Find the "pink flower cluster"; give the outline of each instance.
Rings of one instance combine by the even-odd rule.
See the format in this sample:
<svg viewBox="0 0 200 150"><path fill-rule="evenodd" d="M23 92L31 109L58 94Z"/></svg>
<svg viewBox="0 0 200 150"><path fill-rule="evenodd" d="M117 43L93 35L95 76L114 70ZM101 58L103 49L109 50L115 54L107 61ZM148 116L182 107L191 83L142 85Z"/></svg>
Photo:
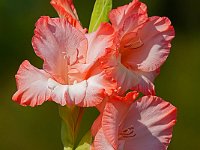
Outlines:
<svg viewBox="0 0 200 150"><path fill-rule="evenodd" d="M102 23L95 32L89 33L82 27L74 6L72 0L52 0L51 3L58 13L61 18L51 18L47 16L43 16L37 21L32 43L35 52L44 62L43 69L38 69L33 66L26 59L21 65L16 76L17 85L18 91L13 95L13 100L24 106L33 106L40 105L46 101L53 101L63 106L66 105L70 106L91 107L95 106L101 113L94 123L91 130L95 140L90 149L99 150L165 150L170 142L172 135L172 128L176 121L176 107L156 96L153 81L160 71L160 67L165 61L170 53L171 41L174 37L174 30L169 19L165 17L148 17L146 5L142 3L138 0L134 0L127 5L112 10L109 14L110 23ZM145 95L137 100L139 92Z"/></svg>

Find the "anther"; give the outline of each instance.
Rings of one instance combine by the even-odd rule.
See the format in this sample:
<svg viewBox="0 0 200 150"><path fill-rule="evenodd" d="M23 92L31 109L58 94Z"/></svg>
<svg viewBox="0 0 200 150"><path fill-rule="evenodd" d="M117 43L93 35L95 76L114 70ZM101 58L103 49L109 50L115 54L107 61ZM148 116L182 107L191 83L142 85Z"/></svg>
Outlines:
<svg viewBox="0 0 200 150"><path fill-rule="evenodd" d="M119 139L123 139L135 137L136 135L136 133L134 131L134 127L132 126L129 127L123 130L122 131L119 135Z"/></svg>
<svg viewBox="0 0 200 150"><path fill-rule="evenodd" d="M73 84L77 84L77 80L74 80Z"/></svg>

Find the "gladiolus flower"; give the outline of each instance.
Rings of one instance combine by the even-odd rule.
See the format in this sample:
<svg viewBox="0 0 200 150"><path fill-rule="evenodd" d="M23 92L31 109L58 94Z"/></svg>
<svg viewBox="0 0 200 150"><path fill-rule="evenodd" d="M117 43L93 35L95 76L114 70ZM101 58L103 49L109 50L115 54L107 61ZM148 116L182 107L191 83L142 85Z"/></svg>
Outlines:
<svg viewBox="0 0 200 150"><path fill-rule="evenodd" d="M109 17L116 34L115 43L115 49L111 50L110 54L106 55L107 58L103 65L109 75L113 77L121 88L121 94L130 89L139 91L146 95L155 95L153 81L158 74L161 66L165 61L169 54L171 45L170 43L174 36L174 30L169 19L165 17L147 17L147 10L145 5L137 0L133 0L130 4L115 9L110 12Z"/></svg>
<svg viewBox="0 0 200 150"><path fill-rule="evenodd" d="M85 34L75 28L64 18L57 18L41 17L37 22L34 36L32 42L35 52L44 62L43 69L38 69L31 65L27 60L22 63L16 76L18 91L13 95L13 100L18 102L22 105L27 105L32 106L41 105L44 101L51 100L63 105L95 106L102 101L105 96L111 94L116 85L114 80L111 80L104 72L99 64L99 60L106 52L106 48L113 45L113 28L107 23L101 25L96 32L89 34Z"/></svg>
<svg viewBox="0 0 200 150"><path fill-rule="evenodd" d="M147 150L166 150L171 139L172 135L172 129L175 124L176 120L176 109L174 106L158 97L154 96L145 96L136 101L132 103L135 99L137 97L137 93L133 92L129 93L124 97L115 96L108 99L106 103L104 109L100 108L101 113L97 120L93 123L92 132L95 137L93 145L93 149L98 150Z"/></svg>

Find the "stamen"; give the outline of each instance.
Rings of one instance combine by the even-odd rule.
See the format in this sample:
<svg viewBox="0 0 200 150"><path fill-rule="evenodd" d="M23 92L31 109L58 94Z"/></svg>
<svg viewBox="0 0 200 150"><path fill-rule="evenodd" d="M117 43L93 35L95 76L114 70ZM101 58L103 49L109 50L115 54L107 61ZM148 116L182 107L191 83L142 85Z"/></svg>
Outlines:
<svg viewBox="0 0 200 150"><path fill-rule="evenodd" d="M137 33L133 32L131 32L127 34L123 36L123 37L121 41L121 48L124 49L128 48L132 49L136 49L142 46L143 46L144 43L142 41L140 37Z"/></svg>
<svg viewBox="0 0 200 150"><path fill-rule="evenodd" d="M73 84L77 84L77 80L74 80Z"/></svg>
<svg viewBox="0 0 200 150"><path fill-rule="evenodd" d="M60 53L64 54L64 59L68 58L67 57L67 56L66 52L62 52Z"/></svg>
<svg viewBox="0 0 200 150"><path fill-rule="evenodd" d="M58 85L58 83L52 79L50 77L48 80L48 87L52 92Z"/></svg>
<svg viewBox="0 0 200 150"><path fill-rule="evenodd" d="M67 55L67 52L62 52L60 53L64 54L64 59L66 60L67 64L70 64L70 56Z"/></svg>
<svg viewBox="0 0 200 150"><path fill-rule="evenodd" d="M131 40L130 43L125 44L124 47L125 48L130 48L135 49L141 47L143 44L142 40L138 37L136 40L136 38Z"/></svg>

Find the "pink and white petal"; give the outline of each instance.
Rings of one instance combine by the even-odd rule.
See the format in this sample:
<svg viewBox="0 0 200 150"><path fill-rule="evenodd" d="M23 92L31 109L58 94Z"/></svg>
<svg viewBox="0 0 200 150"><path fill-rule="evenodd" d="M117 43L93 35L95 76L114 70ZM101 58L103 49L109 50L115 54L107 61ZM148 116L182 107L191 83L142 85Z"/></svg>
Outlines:
<svg viewBox="0 0 200 150"><path fill-rule="evenodd" d="M168 56L170 51L171 45L170 41L174 38L175 32L174 34L174 29L171 25L171 23L169 19L165 17L151 17L143 26L139 31L138 29L138 35L143 44L143 45L137 48L128 50L127 49L126 54L122 54L124 55L124 59L128 65L132 66L131 67L141 71L148 72L153 71L159 68L164 63Z"/></svg>
<svg viewBox="0 0 200 150"><path fill-rule="evenodd" d="M30 62L26 60L21 64L19 69L15 77L16 77L17 87L17 92L13 95L12 99L17 102L21 105L24 106L29 106L33 107L37 105L41 105L44 102L50 99L51 92L49 88L48 90L48 79L52 77L49 74L42 70L36 68L29 63Z"/></svg>
<svg viewBox="0 0 200 150"><path fill-rule="evenodd" d="M85 98L86 96L86 90L88 85L86 80L85 80L81 82L73 85L69 85L69 89L67 94L66 92L66 95L70 100L72 102L76 105L86 100Z"/></svg>
<svg viewBox="0 0 200 150"><path fill-rule="evenodd" d="M68 85L64 85L60 84L54 80L53 79L49 79L48 84L49 89L51 89L51 94L52 92L51 96L52 100L53 101L63 106L67 104L69 105L73 105L73 102L72 104L68 97L66 97L66 93L68 93L69 86Z"/></svg>
<svg viewBox="0 0 200 150"><path fill-rule="evenodd" d="M48 85L49 87L52 91L52 96L51 96L53 101L62 105L62 106L66 105L66 104L70 106L74 105L80 101L83 101L85 96L85 90L87 86L86 80L79 83L72 85L63 85L59 83L54 80L49 80Z"/></svg>
<svg viewBox="0 0 200 150"><path fill-rule="evenodd" d="M95 106L101 103L107 95L111 95L116 87L116 82L111 80L110 82L110 78L102 72L102 73L97 74L90 77L86 80L87 82L87 87L85 91L85 96L83 101L81 102L75 103L78 104L79 106L86 107L90 107Z"/></svg>
<svg viewBox="0 0 200 150"><path fill-rule="evenodd" d="M126 128L132 127L134 134L134 136L127 138L127 136L123 137L126 141L124 145L124 149L128 150L132 150L132 148L142 150L146 150L148 146L148 150L166 150L171 139L172 135L172 129L176 122L176 109L174 106L158 97L154 96L144 96L133 104L129 110L121 128L124 129L128 129Z"/></svg>
<svg viewBox="0 0 200 150"><path fill-rule="evenodd" d="M110 20L115 29L118 30L122 28L125 20L131 16L135 14L145 14L147 17L147 9L146 5L142 3L137 0L133 0L132 2L127 5L122 6L112 10L109 15Z"/></svg>
<svg viewBox="0 0 200 150"><path fill-rule="evenodd" d="M102 128L101 128L96 135L94 141L93 146L94 144L94 150L117 150L115 149L114 149L110 143L108 141L105 136Z"/></svg>
<svg viewBox="0 0 200 150"><path fill-rule="evenodd" d="M150 72L136 72L138 73L140 77L140 81L136 86L131 89L134 90L142 92L145 95L153 95L157 94L155 92L155 87L153 83L154 79L159 75L160 71L160 69L157 69L157 70Z"/></svg>
<svg viewBox="0 0 200 150"><path fill-rule="evenodd" d="M106 74L111 77L115 79L113 80L117 80L116 81L120 90L118 92L122 94L128 90L135 86L139 83L139 77L136 73L129 69L124 66L121 62L120 58L121 56L116 54L112 52L105 56L103 62L102 60L102 65L105 70Z"/></svg>
<svg viewBox="0 0 200 150"><path fill-rule="evenodd" d="M71 15L74 19L78 20L78 16L75 8L73 2L73 0L51 0L51 2L50 2L52 6L53 6L61 18L66 16L67 15Z"/></svg>
<svg viewBox="0 0 200 150"><path fill-rule="evenodd" d="M144 95L155 95L156 94L155 91L155 87L153 83L146 77L142 75L141 74L140 82L134 87L130 89L135 90L142 92Z"/></svg>
<svg viewBox="0 0 200 150"><path fill-rule="evenodd" d="M109 23L102 23L96 31L92 33L87 34L86 36L88 40L88 47L86 63L93 63L99 58L104 55L105 55L106 51L106 49L111 47L113 44L114 33L114 29L112 27Z"/></svg>
<svg viewBox="0 0 200 150"><path fill-rule="evenodd" d="M106 79L105 75L103 73L90 77L89 79L81 81L81 82L73 84L74 85L64 85L57 83L59 82L53 81L49 82L49 86L51 90L52 88L52 100L62 105L68 104L69 105L77 105L83 107L90 107L95 106L101 103L104 98L108 95L112 94L112 92L116 87L116 86L115 82L112 82Z"/></svg>
<svg viewBox="0 0 200 150"><path fill-rule="evenodd" d="M87 41L84 35L78 30L70 25L65 19L61 19L57 18L52 19L46 16L44 16L39 19L36 24L35 34L32 41L32 44L36 54L44 60L44 69L57 79L59 81L62 83L65 83L67 79L62 77L67 76L68 69L68 65L71 65L84 58L86 54L87 46Z"/></svg>

